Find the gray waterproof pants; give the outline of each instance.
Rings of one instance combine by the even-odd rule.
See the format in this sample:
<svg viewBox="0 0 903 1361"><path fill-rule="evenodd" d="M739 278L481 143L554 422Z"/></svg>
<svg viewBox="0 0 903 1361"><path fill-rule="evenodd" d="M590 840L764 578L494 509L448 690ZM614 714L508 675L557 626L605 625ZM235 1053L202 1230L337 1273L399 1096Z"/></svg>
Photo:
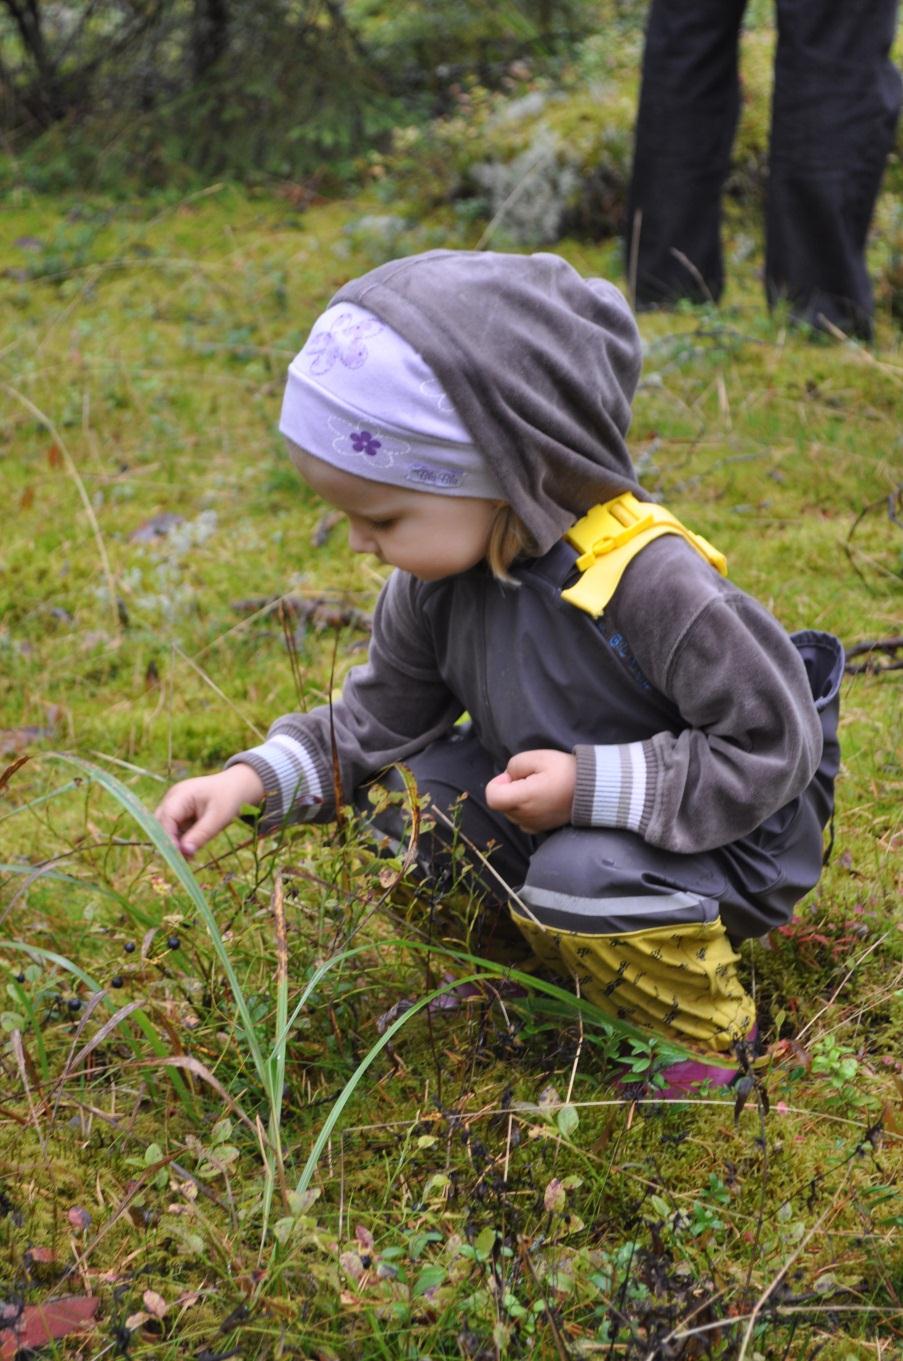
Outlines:
<svg viewBox="0 0 903 1361"><path fill-rule="evenodd" d="M456 729L407 761L420 789L443 813L453 814L465 838L489 855L491 866L545 927L584 934L608 934L721 919L732 942L762 935L789 920L795 903L817 883L823 865L823 832L833 813L833 786L840 759L837 740L838 694L843 671L843 653L838 641L825 633L803 632L793 638L804 659L825 735L822 762L808 789L746 837L718 849L690 855L675 854L644 842L636 833L619 829L563 827L537 836L527 834L485 804L485 785L499 771L470 728ZM442 823L420 849L425 859L440 865L449 834ZM398 808L391 808L375 820L378 827L393 836L403 835ZM478 866L478 873L492 897L504 897L499 881ZM402 788L401 776L392 770L379 779L390 788Z"/></svg>

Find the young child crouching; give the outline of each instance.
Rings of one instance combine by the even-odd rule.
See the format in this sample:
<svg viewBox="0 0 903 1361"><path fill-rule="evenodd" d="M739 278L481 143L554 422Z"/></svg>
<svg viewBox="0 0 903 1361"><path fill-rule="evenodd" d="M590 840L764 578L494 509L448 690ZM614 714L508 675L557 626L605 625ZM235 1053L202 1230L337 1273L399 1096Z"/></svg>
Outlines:
<svg viewBox="0 0 903 1361"><path fill-rule="evenodd" d="M509 909L541 958L578 980L582 996L650 1033L726 1059L722 1065L674 1064L665 1073L671 1095L704 1078L727 1083L738 1070L731 1053L755 1033L754 1007L737 974L738 944L788 920L795 902L818 881L838 762L837 697L844 659L836 638L811 630L789 637L764 607L726 580L722 555L650 500L638 484L625 441L640 364L640 339L619 290L603 280L582 278L561 257L434 251L379 267L341 289L290 366L280 425L302 478L349 519L349 546L395 567L377 602L368 661L350 672L337 704L276 719L264 744L234 756L223 772L174 785L156 813L183 852L190 856L249 803L263 804L262 828L334 818L332 735L337 747L343 790L356 792L395 762L404 762L438 808L448 811L463 791L461 830L478 847L495 841L490 864L518 892Z"/></svg>

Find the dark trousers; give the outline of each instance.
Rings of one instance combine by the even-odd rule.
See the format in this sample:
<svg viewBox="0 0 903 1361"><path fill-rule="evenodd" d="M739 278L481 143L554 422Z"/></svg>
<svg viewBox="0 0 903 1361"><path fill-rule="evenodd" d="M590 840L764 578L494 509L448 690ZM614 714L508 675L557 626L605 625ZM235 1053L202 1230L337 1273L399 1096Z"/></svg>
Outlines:
<svg viewBox="0 0 903 1361"><path fill-rule="evenodd" d="M648 844L633 832L614 828L564 827L535 837L527 834L485 804L485 784L499 770L470 729L457 729L408 760L420 792L445 814L457 806L456 816L461 831L481 852L490 847L490 864L525 905L534 921L547 928L590 936L721 921L733 943L764 934L789 920L795 903L815 885L821 873L823 830L833 812L834 780L840 763L837 736L839 697L844 661L841 646L831 635L810 631L792 635L805 663L824 734L823 759L809 787L747 837L715 850L682 856ZM442 863L449 834L441 819L433 838L423 837L420 848L424 871L433 873ZM377 828L400 842L406 835L402 810L394 804L372 820ZM490 873L477 867L481 882L494 898L505 899L504 891ZM396 791L404 787L397 770L382 773L378 782ZM359 807L367 813L366 791L360 791Z"/></svg>
<svg viewBox="0 0 903 1361"><path fill-rule="evenodd" d="M889 58L898 0L777 0L778 37L773 98L766 219L766 292L770 304L787 298L795 318L823 328L827 320L848 333L870 336L873 303L864 257L867 233L901 105L901 79ZM626 235L629 277L635 281L637 306L666 304L680 298L718 300L724 281L720 236L720 207L739 112L738 37L746 0L652 0L647 31Z"/></svg>

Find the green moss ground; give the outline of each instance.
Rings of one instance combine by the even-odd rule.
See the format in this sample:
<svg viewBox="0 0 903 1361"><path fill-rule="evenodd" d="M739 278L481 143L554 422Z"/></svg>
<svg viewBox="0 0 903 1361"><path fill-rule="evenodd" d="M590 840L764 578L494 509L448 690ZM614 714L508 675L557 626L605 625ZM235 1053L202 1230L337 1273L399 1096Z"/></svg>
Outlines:
<svg viewBox="0 0 903 1361"><path fill-rule="evenodd" d="M73 751L115 774L150 808L173 775L211 769L298 700L280 626L271 613L249 622L234 604L289 591L342 608L371 608L380 573L348 555L341 527L313 546L323 509L296 483L275 431L283 369L336 285L373 262L373 247L353 224L384 207L385 191L298 212L285 200L221 186L186 201L115 205L21 197L6 210L0 366L5 530L0 541L0 724L8 762L30 755L3 788L0 980L0 1298L33 1304L66 1292L100 1296L98 1325L59 1351L164 1359L183 1353L315 1357L518 1356L888 1358L901 1333L899 1172L901 1069L901 673L849 677L843 689L843 750L833 862L789 929L747 949L767 1051L758 1073L771 1110L752 1094L739 1115L724 1095L671 1107L626 1101L607 1083L603 1035L569 1008L502 997L412 1018L362 1076L319 1159L307 1196L277 1194L262 1243L266 1096L211 939L174 876L110 796L46 754ZM641 318L648 353L630 441L648 486L728 554L734 579L766 601L787 627L822 626L849 643L900 633L903 535L887 511L901 479L901 339L882 311L875 348L806 340L763 312L754 250L737 249L722 307ZM218 841L196 874L222 930L256 1032L274 1037L278 954L273 905L275 868L285 866L289 1006L317 967L351 943L367 947L324 976L288 1041L281 1133L286 1188L294 1187L338 1094L379 1038L379 1015L469 967L442 956L443 940L506 957L460 884L450 904L390 890L358 841L311 828L253 850L241 828ZM310 625L296 636L302 702L318 703L362 653L362 632ZM565 241L558 248L582 270L619 275L615 245ZM473 243L445 207L412 228L414 245ZM184 517L178 530L150 545L130 536L162 511ZM119 1018L81 1060L77 1053L130 1001L142 1010ZM748 229L735 208L731 243ZM166 1305L156 1320L145 1291ZM173 1054L195 1070L165 1068Z"/></svg>

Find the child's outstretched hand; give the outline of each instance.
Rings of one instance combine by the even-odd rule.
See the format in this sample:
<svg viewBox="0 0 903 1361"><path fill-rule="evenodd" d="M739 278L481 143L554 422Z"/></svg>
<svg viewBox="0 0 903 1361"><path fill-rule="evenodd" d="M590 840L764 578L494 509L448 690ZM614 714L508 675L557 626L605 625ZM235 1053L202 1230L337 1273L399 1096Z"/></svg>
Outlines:
<svg viewBox="0 0 903 1361"><path fill-rule="evenodd" d="M165 830L185 857L189 858L200 848L234 819L245 804L259 804L264 798L263 784L256 772L248 765L238 764L215 775L191 778L180 782L171 788L155 811L155 815Z"/></svg>
<svg viewBox="0 0 903 1361"><path fill-rule="evenodd" d="M486 801L490 808L501 812L511 821L528 833L547 831L569 823L576 783L576 757L572 754L552 749L538 749L518 753L509 760L506 770L487 783L485 793Z"/></svg>

